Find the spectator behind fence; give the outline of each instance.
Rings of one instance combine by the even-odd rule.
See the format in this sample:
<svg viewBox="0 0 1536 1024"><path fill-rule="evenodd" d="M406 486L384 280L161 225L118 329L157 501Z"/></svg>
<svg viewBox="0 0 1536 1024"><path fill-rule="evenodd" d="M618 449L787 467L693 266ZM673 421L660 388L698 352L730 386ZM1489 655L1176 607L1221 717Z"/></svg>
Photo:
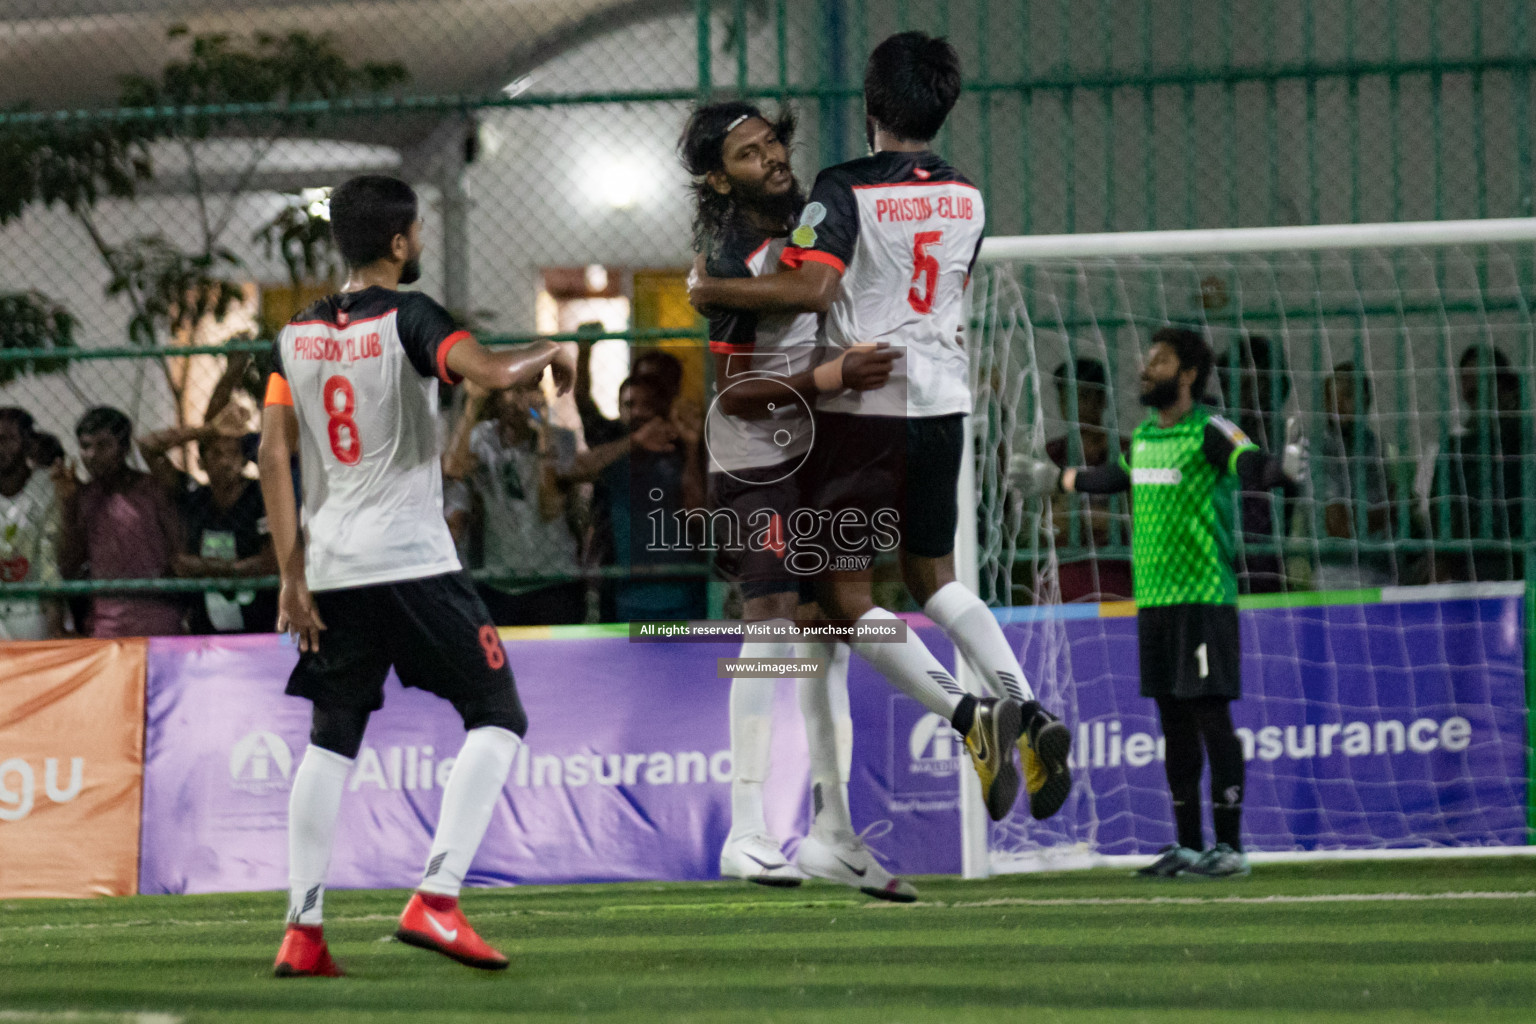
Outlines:
<svg viewBox="0 0 1536 1024"><path fill-rule="evenodd" d="M1266 337L1244 335L1234 349L1218 357L1213 375L1219 387L1225 390L1227 408L1241 430L1262 449L1279 451L1286 442L1282 411L1292 389L1284 353ZM1290 509L1300 490L1294 485L1283 487L1280 501L1272 492L1242 491L1239 497L1241 536L1236 562L1239 590L1244 593L1283 592L1289 588L1284 559L1274 549L1287 535ZM1231 389L1234 363L1237 376L1236 402Z"/></svg>
<svg viewBox="0 0 1536 1024"><path fill-rule="evenodd" d="M571 494L563 478L576 456L576 434L549 423L540 384L529 380L506 391L489 393L468 382L463 413L451 436L444 460L444 473L451 480L467 480L483 511L483 567L498 578L476 584L496 625L539 625L580 623L586 618L585 583L578 578L577 539L570 526ZM529 589L517 580L545 581ZM482 410L488 410L491 418L479 423Z"/></svg>
<svg viewBox="0 0 1536 1024"><path fill-rule="evenodd" d="M1504 353L1488 344L1469 345L1458 361L1458 387L1468 417L1442 441L1437 461L1430 506L1431 526L1439 546L1434 560L1437 579L1485 581L1511 580L1523 578L1524 502L1524 468L1529 420L1522 411L1520 379Z"/></svg>
<svg viewBox="0 0 1536 1024"><path fill-rule="evenodd" d="M164 486L150 475L127 466L133 429L128 417L114 407L90 408L75 427L82 462L91 479L84 486L78 483L72 463L65 461L53 477L64 517L59 567L64 577L100 580L165 578L170 575L172 559L181 548L180 529L174 507ZM175 596L106 593L92 596L84 633L92 637L152 636L182 633L182 602Z"/></svg>
<svg viewBox="0 0 1536 1024"><path fill-rule="evenodd" d="M1321 462L1314 474L1317 488L1316 498L1323 508L1323 526L1327 538L1314 579L1317 590L1338 590L1391 585L1397 582L1395 558L1391 550L1363 550L1349 540L1373 544L1389 543L1393 535L1391 486L1376 434L1369 424L1372 390L1370 378L1348 361L1335 364L1332 375L1324 382L1325 429L1319 453Z"/></svg>
<svg viewBox="0 0 1536 1024"><path fill-rule="evenodd" d="M249 358L233 355L210 396L201 426L168 428L139 438L138 446L152 474L167 488L179 512L183 546L172 558L172 573L183 578L257 577L277 574L277 566L267 528L264 504L258 481L244 472L250 461L244 441L250 415L231 399ZM277 610L275 590L210 591L190 601L189 626L192 633L270 632L275 629ZM192 475L176 468L167 456L170 449L195 443L208 484L200 485Z"/></svg>
<svg viewBox="0 0 1536 1024"><path fill-rule="evenodd" d="M612 606L604 608L604 617L619 621L698 618L705 614L703 577L652 577L643 572L650 567L696 561L699 553L672 549L664 537L653 543L652 528L677 529L682 510L705 508L705 480L700 442L702 426L696 410L676 410L666 381L637 375L625 381L619 390L621 419L628 432L616 440L581 452L572 464L571 480L595 482L594 509L605 508L605 516L594 515L594 547L615 565L643 570L633 578L616 582L610 590Z"/></svg>
<svg viewBox="0 0 1536 1024"><path fill-rule="evenodd" d="M1053 497L1053 525L1058 547L1072 545L1088 549L1088 557L1060 562L1058 576L1061 602L1131 600L1132 576L1129 560L1118 558L1097 558L1093 552L1109 544L1129 545L1130 515L1113 512L1110 497L1086 495L1076 499L1082 508L1075 516L1070 510L1075 500L1066 494ZM1071 432L1074 392L1077 430L1081 449L1079 460L1071 453L1068 435L1046 442L1047 457L1060 468L1075 464L1095 468L1129 453L1129 439L1119 436L1113 449L1104 421L1108 397L1106 367L1100 360L1079 357L1073 364L1061 363L1054 375L1061 414Z"/></svg>
<svg viewBox="0 0 1536 1024"><path fill-rule="evenodd" d="M50 473L65 457L64 447L55 434L43 432L34 432L28 448L27 457L29 462L34 469Z"/></svg>
<svg viewBox="0 0 1536 1024"><path fill-rule="evenodd" d="M590 448L596 448L622 438L629 432L622 415L617 419L606 418L598 407L592 392L593 384L590 365L593 344L604 329L600 322L589 322L578 326L578 333L588 336L578 342L577 377L573 394L581 420L585 444ZM673 355L659 348L632 349L631 376L648 378L659 383L669 406L676 398L681 388L683 372L681 362Z"/></svg>
<svg viewBox="0 0 1536 1024"><path fill-rule="evenodd" d="M32 415L14 406L0 408L0 583L52 584L60 581L57 557L60 521L54 486L48 470L33 468L28 459L35 440ZM34 597L21 597L0 601L0 640L38 640L63 636L62 606L59 600Z"/></svg>

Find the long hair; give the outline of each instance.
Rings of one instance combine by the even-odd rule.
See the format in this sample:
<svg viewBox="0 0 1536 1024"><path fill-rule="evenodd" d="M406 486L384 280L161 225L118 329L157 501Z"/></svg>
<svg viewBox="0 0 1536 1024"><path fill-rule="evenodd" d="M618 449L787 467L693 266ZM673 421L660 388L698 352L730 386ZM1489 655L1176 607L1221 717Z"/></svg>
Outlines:
<svg viewBox="0 0 1536 1024"><path fill-rule="evenodd" d="M792 110L783 107L774 118L767 116L755 105L741 101L726 101L698 107L692 112L679 138L678 149L681 162L691 177L690 189L694 199L694 215L692 223L692 242L695 252L706 254L738 212L734 193L720 194L708 183L707 176L713 172L723 170L723 145L730 131L747 119L758 118L768 122L786 149L790 148L797 121Z"/></svg>

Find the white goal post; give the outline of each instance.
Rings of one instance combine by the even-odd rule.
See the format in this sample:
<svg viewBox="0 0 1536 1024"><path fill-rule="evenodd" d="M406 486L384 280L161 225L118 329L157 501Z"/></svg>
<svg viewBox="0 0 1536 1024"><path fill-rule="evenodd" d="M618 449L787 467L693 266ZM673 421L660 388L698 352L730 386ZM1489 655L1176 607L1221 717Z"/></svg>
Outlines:
<svg viewBox="0 0 1536 1024"><path fill-rule="evenodd" d="M1056 545L1038 513L1019 512L1019 497L1008 492L1005 455L1023 444L1043 453L1047 421L1060 430L1051 375L1057 364L1088 351L1125 375L1152 331L1168 322L1199 323L1231 340L1261 331L1275 337L1313 393L1290 403L1314 405L1336 360L1349 355L1369 372L1373 360L1397 412L1376 414L1372 424L1405 470L1393 493L1434 521L1427 496L1435 485L1429 468L1410 476L1408 468L1434 467L1434 433L1458 408L1453 350L1480 342L1506 349L1524 379L1524 412L1530 414L1536 351L1531 302L1536 300L1536 218L999 237L984 240L972 292L969 347L976 405L960 487L961 517L956 547L958 578L996 604L1015 604L1021 552L1042 568L1023 586L1029 603L1050 604L1060 596L1045 577L1056 571ZM1078 822L1041 839L1023 800L1004 823L989 823L972 773L966 765L960 783L963 874L975 878L1003 870L1124 863L1123 847L1101 852L1096 820ZM1043 650L1025 650L1024 667L1046 666L1035 688L1073 712L1070 639L1046 614L1030 616ZM1363 843L1344 832L1309 836L1294 849L1262 849L1260 860L1398 855L1417 841L1372 831ZM1293 532L1282 539L1282 557L1315 563L1344 560L1361 573L1391 545L1364 543L1340 556L1325 538ZM1078 770L1074 796L1060 816L1097 814L1096 776ZM1421 845L1425 851L1457 849L1436 820ZM1128 436L1135 397L1121 394L1120 434ZM1166 792L1149 797L1148 818L1167 818ZM1388 789L1398 778L1389 767L1360 785ZM1112 324L1125 338L1105 356L1104 335ZM971 692L981 692L974 674L962 662L957 674ZM1468 564L1494 542L1465 544ZM1471 849L1499 845L1493 840L1474 840ZM1529 469L1524 493L1536 500ZM1432 531L1420 548L1440 543Z"/></svg>

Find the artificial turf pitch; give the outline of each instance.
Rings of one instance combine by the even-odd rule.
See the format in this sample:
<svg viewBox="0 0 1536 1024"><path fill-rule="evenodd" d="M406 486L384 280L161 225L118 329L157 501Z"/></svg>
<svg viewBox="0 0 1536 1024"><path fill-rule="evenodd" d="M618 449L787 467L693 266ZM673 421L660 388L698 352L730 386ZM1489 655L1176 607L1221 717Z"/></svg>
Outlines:
<svg viewBox="0 0 1536 1024"><path fill-rule="evenodd" d="M1260 866L1246 880L1149 882L1112 870L1008 877L979 882L917 878L922 901L910 906L883 905L831 884L776 891L740 883L620 884L468 891L463 905L481 934L511 957L511 969L495 974L475 971L389 939L406 894L398 891L335 891L327 894L327 935L347 979L273 979L270 967L282 932L283 896L276 893L0 902L0 1021L185 1022L589 1020L871 1021L1208 1022L1253 1021L1494 1022L1536 1020L1536 857Z"/></svg>

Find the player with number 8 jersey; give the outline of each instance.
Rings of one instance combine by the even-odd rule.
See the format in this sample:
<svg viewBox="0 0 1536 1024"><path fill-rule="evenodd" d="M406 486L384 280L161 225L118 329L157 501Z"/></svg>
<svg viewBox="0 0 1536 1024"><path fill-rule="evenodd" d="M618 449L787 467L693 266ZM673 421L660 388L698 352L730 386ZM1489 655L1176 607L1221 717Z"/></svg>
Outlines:
<svg viewBox="0 0 1536 1024"><path fill-rule="evenodd" d="M552 371L562 392L574 381L574 363L560 346L548 341L498 353L487 351L428 296L397 290L419 277L421 229L415 192L399 179L365 175L342 184L331 197L331 228L350 275L342 291L312 304L283 329L274 345L259 457L262 490L282 579L277 627L295 636L300 655L286 692L313 701L312 740L294 776L289 807L290 894L288 924L274 969L279 976L337 976L322 930L324 888L340 801L370 715L383 704L383 684L392 667L404 684L446 698L462 718L468 734L450 773L423 879L401 917L396 937L480 969L504 969L509 961L474 933L457 905L460 888L489 822L528 723L491 616L460 566L444 515L436 423L439 383L469 379L488 389L504 389ZM303 502L302 525L289 469L296 448L300 460Z"/></svg>

